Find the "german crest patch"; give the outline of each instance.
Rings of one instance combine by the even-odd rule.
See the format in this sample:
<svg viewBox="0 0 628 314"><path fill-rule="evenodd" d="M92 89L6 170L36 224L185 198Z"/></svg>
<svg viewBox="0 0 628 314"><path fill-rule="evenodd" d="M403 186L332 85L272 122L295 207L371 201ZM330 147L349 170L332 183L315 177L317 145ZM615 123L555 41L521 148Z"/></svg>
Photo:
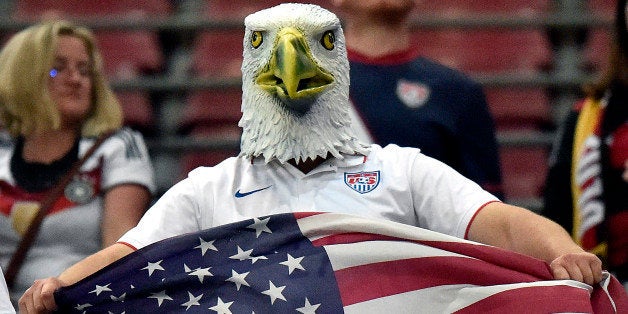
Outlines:
<svg viewBox="0 0 628 314"><path fill-rule="evenodd" d="M74 178L72 182L71 182L65 187L64 194L68 200L80 204L84 204L88 202L94 197L95 191L93 184L88 180L81 178Z"/></svg>
<svg viewBox="0 0 628 314"><path fill-rule="evenodd" d="M345 172L344 175L345 184L357 192L362 194L370 192L375 189L378 185L380 181L380 171L373 171L371 172L365 172L349 173Z"/></svg>

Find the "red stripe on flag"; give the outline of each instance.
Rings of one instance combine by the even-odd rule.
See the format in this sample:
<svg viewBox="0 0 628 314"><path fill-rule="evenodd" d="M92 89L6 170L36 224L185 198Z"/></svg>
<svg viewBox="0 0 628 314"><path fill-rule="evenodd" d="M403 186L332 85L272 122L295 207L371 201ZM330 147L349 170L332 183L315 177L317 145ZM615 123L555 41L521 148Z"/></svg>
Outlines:
<svg viewBox="0 0 628 314"><path fill-rule="evenodd" d="M443 285L469 284L483 286L537 281L535 277L509 269L501 267L479 260L464 257L444 256L442 257L428 257L388 261L369 264L338 270L335 273L343 305L345 306L369 300L406 292Z"/></svg>
<svg viewBox="0 0 628 314"><path fill-rule="evenodd" d="M400 241L416 243L418 242L406 239L376 234L364 233L360 233L354 232L352 233L340 233L324 237L311 241L314 246L323 246L328 245L343 244L356 243L370 241L393 241L397 242Z"/></svg>
<svg viewBox="0 0 628 314"><path fill-rule="evenodd" d="M545 286L525 287L509 290L491 295L460 310L455 312L460 314L469 313L555 313L559 312L580 313L593 313L589 299L588 290L567 286L560 286Z"/></svg>
<svg viewBox="0 0 628 314"><path fill-rule="evenodd" d="M326 213L316 212L294 212L293 214L296 219L298 220L300 219L318 215L324 214Z"/></svg>
<svg viewBox="0 0 628 314"><path fill-rule="evenodd" d="M345 244L372 241L394 241L391 245L400 241L417 243L455 253L476 258L508 268L509 268L535 276L536 280L552 280L553 276L547 263L541 260L525 255L495 247L477 244L472 244L464 242L428 241L417 241L393 237L374 234L360 233L343 233L325 237L312 241L313 246L321 246L339 244Z"/></svg>
<svg viewBox="0 0 628 314"><path fill-rule="evenodd" d="M466 243L437 241L423 241L422 244L448 251L480 259L487 262L534 276L538 280L552 280L554 279L549 266L546 262L536 258L500 248L491 246L470 244Z"/></svg>

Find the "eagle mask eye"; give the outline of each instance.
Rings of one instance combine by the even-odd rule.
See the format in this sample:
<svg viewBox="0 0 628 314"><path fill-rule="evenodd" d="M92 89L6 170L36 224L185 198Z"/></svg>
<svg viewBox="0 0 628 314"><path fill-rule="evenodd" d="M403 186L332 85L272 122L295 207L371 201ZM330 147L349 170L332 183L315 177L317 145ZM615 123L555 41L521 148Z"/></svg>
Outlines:
<svg viewBox="0 0 628 314"><path fill-rule="evenodd" d="M253 48L258 48L263 42L263 35L261 31L253 31L251 37L251 44Z"/></svg>
<svg viewBox="0 0 628 314"><path fill-rule="evenodd" d="M323 35L320 41L321 45L326 49L329 50L333 50L335 46L335 35L332 30L327 30Z"/></svg>

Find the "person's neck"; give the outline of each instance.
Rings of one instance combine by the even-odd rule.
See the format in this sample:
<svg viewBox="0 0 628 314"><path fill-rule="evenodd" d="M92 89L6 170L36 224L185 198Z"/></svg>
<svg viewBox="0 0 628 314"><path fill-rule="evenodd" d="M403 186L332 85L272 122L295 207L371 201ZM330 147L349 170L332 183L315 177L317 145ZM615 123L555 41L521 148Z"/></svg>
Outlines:
<svg viewBox="0 0 628 314"><path fill-rule="evenodd" d="M347 22L345 33L347 48L362 55L370 57L378 57L405 50L409 48L411 44L411 33L409 27L404 23L393 24L389 23L364 22L359 20L352 20Z"/></svg>
<svg viewBox="0 0 628 314"><path fill-rule="evenodd" d="M317 167L324 162L329 158L332 156L328 154L327 158L320 157L320 156L314 159L315 160L309 159L309 158L304 161L301 161L297 163L295 159L292 159L288 160L288 162L303 173L306 174L308 173Z"/></svg>
<svg viewBox="0 0 628 314"><path fill-rule="evenodd" d="M24 160L31 162L38 162L48 164L63 157L73 146L79 134L76 130L66 129L62 129L60 130L49 130L45 132L36 132L28 136L24 137L24 145L22 153Z"/></svg>

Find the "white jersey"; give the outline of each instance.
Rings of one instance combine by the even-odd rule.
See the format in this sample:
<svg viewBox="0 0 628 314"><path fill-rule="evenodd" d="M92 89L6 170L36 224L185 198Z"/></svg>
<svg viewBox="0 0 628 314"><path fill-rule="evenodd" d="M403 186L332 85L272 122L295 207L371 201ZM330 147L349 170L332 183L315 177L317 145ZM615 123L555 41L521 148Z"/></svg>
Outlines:
<svg viewBox="0 0 628 314"><path fill-rule="evenodd" d="M101 249L101 219L103 204L103 193L114 186L127 183L145 186L152 194L156 190L153 170L144 141L140 133L124 128L106 140L82 166L80 171L67 186L63 194L54 204L43 222L36 241L30 249L17 277L15 288L11 290L14 301L37 279L55 276L75 263ZM0 147L0 265L6 267L21 238L17 230L23 230L28 226L29 220L20 219L22 213L29 208L29 204L41 202L45 192L28 192L17 185L10 166L15 144L11 141L2 141ZM95 142L95 138L82 138L79 143L78 156L83 156Z"/></svg>
<svg viewBox="0 0 628 314"><path fill-rule="evenodd" d="M15 313L16 312L10 300L9 293L2 269L0 267L0 313L7 314Z"/></svg>
<svg viewBox="0 0 628 314"><path fill-rule="evenodd" d="M136 227L125 234L119 241L139 249L147 245L169 237L255 217L288 212L339 212L400 222L463 238L473 216L483 205L498 199L458 173L443 163L422 154L416 148L401 148L395 145L388 145L385 149L373 144L368 156L347 156L343 159L328 160L309 173L304 174L290 164L282 165L274 160L265 165L263 159L252 160L241 157L232 157L213 167L201 167L190 172L187 178L178 183L163 195L147 212Z"/></svg>

